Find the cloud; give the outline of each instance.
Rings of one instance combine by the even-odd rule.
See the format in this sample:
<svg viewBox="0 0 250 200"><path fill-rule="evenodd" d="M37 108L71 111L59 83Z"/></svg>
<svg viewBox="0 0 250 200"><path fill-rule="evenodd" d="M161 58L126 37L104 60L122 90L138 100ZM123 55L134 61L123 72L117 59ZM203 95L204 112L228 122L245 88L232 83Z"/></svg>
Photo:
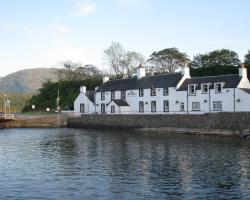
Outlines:
<svg viewBox="0 0 250 200"><path fill-rule="evenodd" d="M96 6L93 4L87 3L83 3L85 4L79 4L75 6L76 8L76 10L74 14L74 17L80 17L80 16L92 13L96 11Z"/></svg>
<svg viewBox="0 0 250 200"><path fill-rule="evenodd" d="M64 26L59 26L55 28L55 31L59 33L65 34L66 33L70 33L71 32L71 28L70 30L67 26L62 25Z"/></svg>
<svg viewBox="0 0 250 200"><path fill-rule="evenodd" d="M0 30L5 31L12 31L16 29L16 26L12 24L6 24L8 25L4 25L0 26Z"/></svg>

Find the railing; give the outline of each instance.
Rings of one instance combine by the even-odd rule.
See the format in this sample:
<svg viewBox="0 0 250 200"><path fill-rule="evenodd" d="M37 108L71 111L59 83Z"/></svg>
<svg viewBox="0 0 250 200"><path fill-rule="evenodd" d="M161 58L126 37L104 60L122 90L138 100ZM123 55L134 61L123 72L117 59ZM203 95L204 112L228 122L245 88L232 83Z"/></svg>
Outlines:
<svg viewBox="0 0 250 200"><path fill-rule="evenodd" d="M0 119L13 120L14 120L14 114L0 114Z"/></svg>

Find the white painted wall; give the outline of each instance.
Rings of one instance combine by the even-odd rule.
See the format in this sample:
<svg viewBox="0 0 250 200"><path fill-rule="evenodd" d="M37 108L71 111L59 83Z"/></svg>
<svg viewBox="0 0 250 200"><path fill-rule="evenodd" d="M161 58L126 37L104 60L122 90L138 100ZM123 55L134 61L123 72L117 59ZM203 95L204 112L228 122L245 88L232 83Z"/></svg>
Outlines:
<svg viewBox="0 0 250 200"><path fill-rule="evenodd" d="M90 114L95 112L95 108L94 105L88 98L85 94L86 93L80 93L79 95L74 102L74 111L77 116L77 114L81 114L80 111L80 104L82 104L83 103L85 107L85 114Z"/></svg>

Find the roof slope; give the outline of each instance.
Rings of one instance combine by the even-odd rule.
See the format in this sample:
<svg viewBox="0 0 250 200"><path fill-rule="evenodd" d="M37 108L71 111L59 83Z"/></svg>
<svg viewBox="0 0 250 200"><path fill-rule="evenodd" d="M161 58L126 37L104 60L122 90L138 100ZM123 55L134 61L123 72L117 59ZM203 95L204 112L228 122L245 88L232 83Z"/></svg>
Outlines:
<svg viewBox="0 0 250 200"><path fill-rule="evenodd" d="M139 89L144 89L153 87L155 88L174 87L177 85L183 76L180 72L175 74L168 74L151 76L147 76L140 79L134 78L125 79L111 80L107 82L100 86L97 92L114 91L130 90Z"/></svg>
<svg viewBox="0 0 250 200"><path fill-rule="evenodd" d="M94 93L96 92L92 91L88 91L87 90L86 95L91 102L94 103Z"/></svg>
<svg viewBox="0 0 250 200"><path fill-rule="evenodd" d="M129 106L129 104L127 103L128 102L122 99L115 99L111 100L110 104L112 101L120 107L125 106Z"/></svg>
<svg viewBox="0 0 250 200"><path fill-rule="evenodd" d="M250 94L250 89L248 88L242 88L240 89L249 94Z"/></svg>
<svg viewBox="0 0 250 200"><path fill-rule="evenodd" d="M204 83L212 83L211 88L212 90L214 87L214 83L223 82L225 83L224 88L236 88L240 82L242 78L237 74L234 74L230 75L225 75L215 76L197 77L189 79L186 79L183 83L178 90L181 91L188 90L188 85L191 84L197 84L197 88L195 89L200 90L201 88L201 84Z"/></svg>

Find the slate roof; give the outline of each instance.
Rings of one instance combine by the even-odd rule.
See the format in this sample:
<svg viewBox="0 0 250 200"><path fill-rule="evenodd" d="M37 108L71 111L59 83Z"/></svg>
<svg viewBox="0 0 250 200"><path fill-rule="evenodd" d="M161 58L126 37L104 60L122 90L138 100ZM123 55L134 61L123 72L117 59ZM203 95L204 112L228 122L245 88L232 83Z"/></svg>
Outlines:
<svg viewBox="0 0 250 200"><path fill-rule="evenodd" d="M88 91L87 90L86 95L91 102L94 103L94 93L96 92L92 91Z"/></svg>
<svg viewBox="0 0 250 200"><path fill-rule="evenodd" d="M97 91L97 92L116 91L130 90L139 89L145 89L154 87L155 88L174 87L177 85L183 76L180 72L175 74L168 74L151 76L147 76L140 79L135 78L121 79L112 80L108 81L102 85L101 85Z"/></svg>
<svg viewBox="0 0 250 200"><path fill-rule="evenodd" d="M122 99L115 99L111 100L110 104L112 101L118 105L120 107L125 106L129 106L129 104L127 103L128 102Z"/></svg>
<svg viewBox="0 0 250 200"><path fill-rule="evenodd" d="M226 84L222 87L225 88L237 88L237 87L240 82L242 78L237 74L233 74L231 75L227 75L213 76L199 77L195 77L190 79L186 79L183 83L178 90L179 91L184 91L188 90L188 85L191 84L197 84L196 90L200 90L201 88L201 84L204 83L211 83L210 89L214 89L214 83L217 83L222 82Z"/></svg>
<svg viewBox="0 0 250 200"><path fill-rule="evenodd" d="M244 88L240 89L246 92L246 93L250 94L250 89L246 88Z"/></svg>

